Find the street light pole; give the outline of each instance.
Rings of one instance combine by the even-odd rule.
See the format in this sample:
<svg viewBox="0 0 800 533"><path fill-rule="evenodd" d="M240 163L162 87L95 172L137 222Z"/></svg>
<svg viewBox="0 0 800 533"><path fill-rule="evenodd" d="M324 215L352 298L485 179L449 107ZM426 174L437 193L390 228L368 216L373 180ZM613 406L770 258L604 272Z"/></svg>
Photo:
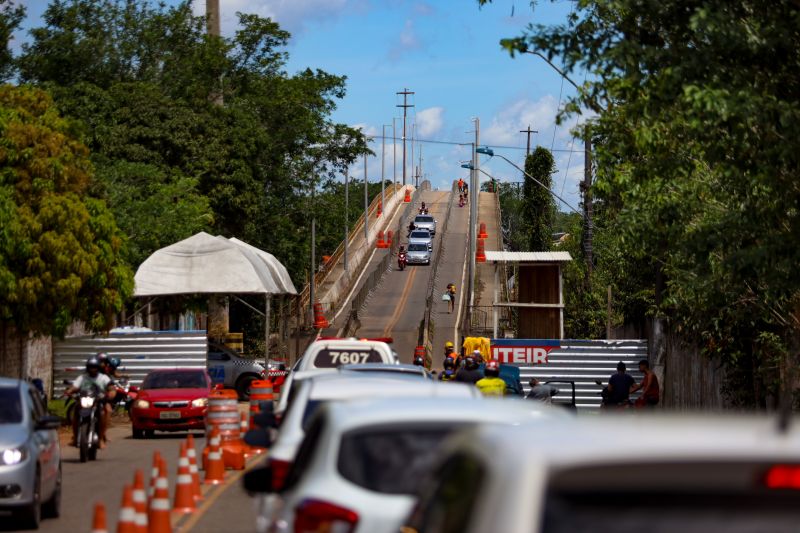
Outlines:
<svg viewBox="0 0 800 533"><path fill-rule="evenodd" d="M407 109L415 106L407 104L407 96L415 94L413 91L409 91L407 88L403 91L395 93L403 96L403 104L395 106L403 108L403 122L402 143L403 141L402 150L402 167L403 185L406 186L406 164L407 160L406 155L406 133L407 113Z"/></svg>
<svg viewBox="0 0 800 533"><path fill-rule="evenodd" d="M392 134L393 156L393 183L396 192L397 186L397 171L396 158L397 154L396 139L396 122L397 118L393 116L392 121Z"/></svg>
<svg viewBox="0 0 800 533"><path fill-rule="evenodd" d="M345 166L345 216L344 239L344 248L343 263L345 272L349 272L348 265L348 252L349 230L349 166Z"/></svg>
<svg viewBox="0 0 800 533"><path fill-rule="evenodd" d="M364 157L364 223L365 241L368 241L368 208L369 204L368 199L368 185L367 162L367 155L365 152Z"/></svg>
<svg viewBox="0 0 800 533"><path fill-rule="evenodd" d="M382 125L382 143L381 150L382 148L381 157L381 210L385 209L385 199L384 195L385 179L385 147L386 129L387 125Z"/></svg>
<svg viewBox="0 0 800 533"><path fill-rule="evenodd" d="M479 145L480 137L480 123L479 118L475 118L475 142L473 146L473 163L474 169L471 174L469 195L470 209L470 242L471 246L470 257L469 301L470 310L474 303L474 279L476 268L477 232L477 210L479 182L478 174L479 168L479 161L476 150ZM471 309L467 317L471 318Z"/></svg>

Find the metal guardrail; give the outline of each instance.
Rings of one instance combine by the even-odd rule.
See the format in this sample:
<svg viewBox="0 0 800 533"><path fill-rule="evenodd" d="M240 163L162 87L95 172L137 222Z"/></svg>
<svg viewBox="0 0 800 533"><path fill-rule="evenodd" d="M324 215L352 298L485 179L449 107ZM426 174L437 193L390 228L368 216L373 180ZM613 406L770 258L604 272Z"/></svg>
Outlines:
<svg viewBox="0 0 800 533"><path fill-rule="evenodd" d="M552 380L576 381L576 403L579 409L595 409L600 407L602 387L594 383L596 379L605 384L610 376L616 372L616 367L619 361L625 362L628 371L638 383L644 378L638 371L638 361L649 358L647 340L582 340L566 339L560 341L560 347L554 349L548 354L547 363L530 366L520 365L521 381L526 394L529 390L528 382L533 376L541 382ZM553 400L559 403L568 402L571 398L571 389L566 386L554 384L561 391ZM536 345L536 340L530 340L525 344Z"/></svg>
<svg viewBox="0 0 800 533"><path fill-rule="evenodd" d="M405 228L405 222L414 210L419 196L420 191L430 189L430 182L424 181L419 188L415 190L411 198L411 202L407 203L397 223L394 233L394 237L389 251L367 278L361 288L351 301L351 311L349 314L343 330L343 336L353 336L359 327L358 312L364 304L372 291L377 287L388 268L396 253L402 232Z"/></svg>
<svg viewBox="0 0 800 533"><path fill-rule="evenodd" d="M443 250L444 237L446 234L448 225L458 183L454 181L452 187L452 191L443 223L439 232L439 236L435 255L432 262L428 281L425 314L420 327L420 334L418 340L418 345L426 347L426 358L432 359L432 350L431 340L434 333L433 329L435 325L431 319L431 315L433 306L433 293L437 271Z"/></svg>
<svg viewBox="0 0 800 533"><path fill-rule="evenodd" d="M53 386L54 396L62 393L65 387L62 383L64 379L74 379L84 370L87 357L104 351L111 357L119 357L122 362L123 372L129 376L132 384L139 385L149 371L161 368L206 368L208 343L206 332L202 331L158 332L111 334L107 336L82 336L53 341Z"/></svg>
<svg viewBox="0 0 800 533"><path fill-rule="evenodd" d="M474 336L493 337L493 306L472 306L469 313L470 319L470 330ZM499 307L497 310L499 316L498 320L499 324L499 336L504 337L503 331L514 330L516 322L512 307Z"/></svg>

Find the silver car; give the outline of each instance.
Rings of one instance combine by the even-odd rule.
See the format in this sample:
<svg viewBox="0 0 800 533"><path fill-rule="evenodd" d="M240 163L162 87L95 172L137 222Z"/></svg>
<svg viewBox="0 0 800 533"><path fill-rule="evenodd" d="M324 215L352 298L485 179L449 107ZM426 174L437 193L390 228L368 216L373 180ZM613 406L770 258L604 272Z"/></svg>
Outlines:
<svg viewBox="0 0 800 533"><path fill-rule="evenodd" d="M42 516L57 517L60 512L61 488L61 452L57 432L60 422L59 418L48 414L44 404L43 395L24 381L0 377L0 510L12 512L24 528L37 529Z"/></svg>
<svg viewBox="0 0 800 533"><path fill-rule="evenodd" d="M415 229L427 229L432 235L436 235L436 221L433 216L429 215L417 215L413 222Z"/></svg>
<svg viewBox="0 0 800 533"><path fill-rule="evenodd" d="M243 357L237 352L225 346L209 342L207 368L213 384L221 384L225 387L235 389L241 400L248 400L250 384L255 380L264 379L267 374L265 367L259 362L253 359Z"/></svg>
<svg viewBox="0 0 800 533"><path fill-rule="evenodd" d="M431 261L431 252L426 244L422 243L411 243L408 247L406 258L408 264L420 264L429 265Z"/></svg>
<svg viewBox="0 0 800 533"><path fill-rule="evenodd" d="M429 251L432 251L432 247L433 241L432 234L426 229L416 229L409 234L408 241L409 244L422 243L427 245Z"/></svg>

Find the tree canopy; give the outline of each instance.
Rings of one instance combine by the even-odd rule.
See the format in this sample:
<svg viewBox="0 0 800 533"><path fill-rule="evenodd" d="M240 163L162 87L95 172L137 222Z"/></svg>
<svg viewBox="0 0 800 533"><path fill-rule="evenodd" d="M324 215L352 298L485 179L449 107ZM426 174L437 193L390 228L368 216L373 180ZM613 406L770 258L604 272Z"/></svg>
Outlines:
<svg viewBox="0 0 800 533"><path fill-rule="evenodd" d="M510 52L536 51L561 64L568 75L585 74L587 80L565 109L567 114L590 108L598 112L590 127L595 148L597 233L606 232L606 248L595 245L599 276L606 276L633 307L623 309L624 319L634 319L645 301L649 312L668 318L674 330L701 344L707 354L720 356L727 365L733 399L748 405L763 404L767 393L788 382L787 369L797 364L789 354L798 352L800 287L800 188L797 181L800 153L795 133L800 125L800 6L793 0L778 0L767 5L751 0L648 1L644 0L578 0L567 22L556 25L531 25L523 35L502 42Z"/></svg>
<svg viewBox="0 0 800 533"><path fill-rule="evenodd" d="M523 195L523 210L528 232L528 251L548 251L552 245L553 223L556 209L554 200L550 192L552 185L552 175L555 170L555 162L551 152L543 147L537 146L533 153L527 155L525 162L525 171L529 176L524 176Z"/></svg>

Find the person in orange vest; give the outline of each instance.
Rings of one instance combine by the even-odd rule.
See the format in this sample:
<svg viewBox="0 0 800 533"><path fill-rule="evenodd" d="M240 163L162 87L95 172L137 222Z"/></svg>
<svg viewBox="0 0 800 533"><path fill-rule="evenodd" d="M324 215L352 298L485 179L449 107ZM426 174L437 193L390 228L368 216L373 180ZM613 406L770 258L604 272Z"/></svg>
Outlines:
<svg viewBox="0 0 800 533"><path fill-rule="evenodd" d="M459 194L464 192L464 182L463 178L459 178L458 183Z"/></svg>

